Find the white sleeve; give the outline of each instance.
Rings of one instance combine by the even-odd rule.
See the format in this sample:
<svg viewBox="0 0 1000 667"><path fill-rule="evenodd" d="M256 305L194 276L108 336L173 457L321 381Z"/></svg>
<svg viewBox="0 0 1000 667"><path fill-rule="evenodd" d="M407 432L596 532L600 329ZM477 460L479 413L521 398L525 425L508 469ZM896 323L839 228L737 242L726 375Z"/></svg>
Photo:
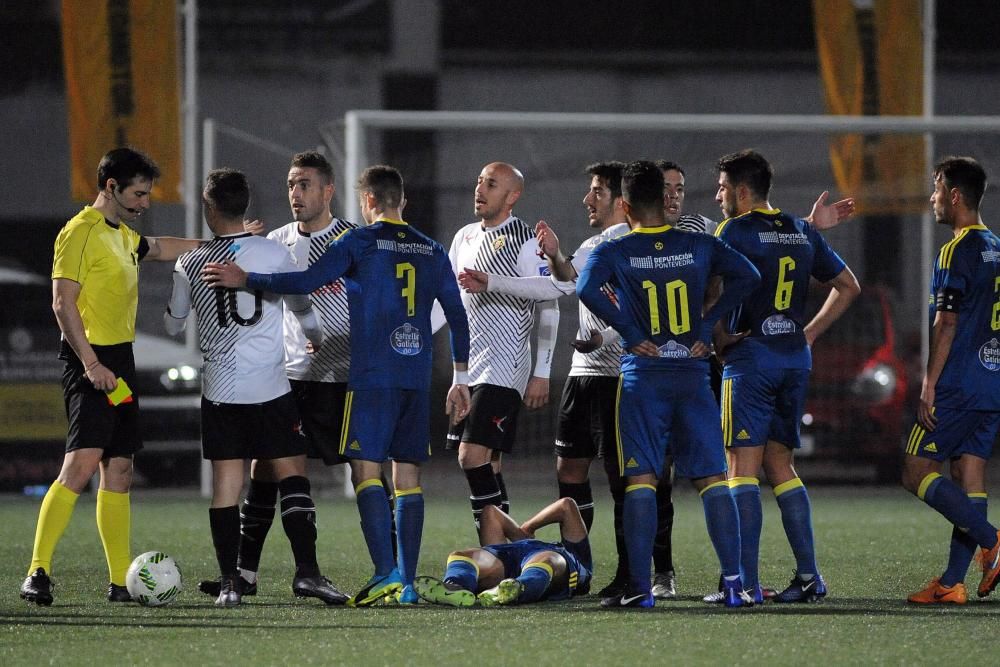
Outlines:
<svg viewBox="0 0 1000 667"><path fill-rule="evenodd" d="M447 322L443 309L439 302L436 299L433 304L430 316L431 318L431 325L432 335L441 329Z"/></svg>
<svg viewBox="0 0 1000 667"><path fill-rule="evenodd" d="M602 348L606 347L620 340L620 334L612 327L610 326L600 332L602 338L602 342L600 346Z"/></svg>
<svg viewBox="0 0 1000 667"><path fill-rule="evenodd" d="M559 321L559 309L558 304L555 300L536 302L537 340L536 361L533 376L547 379L550 375L552 358L557 338Z"/></svg>
<svg viewBox="0 0 1000 667"><path fill-rule="evenodd" d="M525 277L550 276L550 272L547 261L542 257L539 256L539 250L537 241L532 237L522 245L519 252L517 267L518 276Z"/></svg>
<svg viewBox="0 0 1000 667"><path fill-rule="evenodd" d="M172 294L163 318L166 331L171 335L177 335L185 329L187 320L191 309L190 282L179 258L174 267Z"/></svg>
<svg viewBox="0 0 1000 667"><path fill-rule="evenodd" d="M558 281L553 277L541 276L519 277L488 274L487 291L501 293L521 298L540 301L555 299L561 296L575 293L575 281Z"/></svg>
<svg viewBox="0 0 1000 667"><path fill-rule="evenodd" d="M323 329L313 309L310 296L302 294L287 294L282 296L286 308L293 313L299 323L306 338L318 349L322 344L324 339ZM286 247L279 243L282 253L277 272L294 272L300 270L293 256Z"/></svg>

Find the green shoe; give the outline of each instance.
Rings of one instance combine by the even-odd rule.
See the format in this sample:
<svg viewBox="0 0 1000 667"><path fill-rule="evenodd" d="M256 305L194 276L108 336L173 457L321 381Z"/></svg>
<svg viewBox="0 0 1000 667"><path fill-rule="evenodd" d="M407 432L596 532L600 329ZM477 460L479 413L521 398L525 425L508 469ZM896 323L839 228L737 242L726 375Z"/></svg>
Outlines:
<svg viewBox="0 0 1000 667"><path fill-rule="evenodd" d="M372 606L383 602L387 599L394 600L396 595L403 587L399 571L394 568L390 574L382 576L373 576L361 590L348 600L347 605L353 607L363 607Z"/></svg>
<svg viewBox="0 0 1000 667"><path fill-rule="evenodd" d="M524 585L519 581L515 579L505 579L495 587L482 592L477 596L478 602L482 606L507 605L516 603L520 595L524 589Z"/></svg>
<svg viewBox="0 0 1000 667"><path fill-rule="evenodd" d="M413 588L420 597L430 603L446 605L457 607L472 607L476 601L476 597L474 593L457 585L441 581L432 577L424 576L415 577Z"/></svg>

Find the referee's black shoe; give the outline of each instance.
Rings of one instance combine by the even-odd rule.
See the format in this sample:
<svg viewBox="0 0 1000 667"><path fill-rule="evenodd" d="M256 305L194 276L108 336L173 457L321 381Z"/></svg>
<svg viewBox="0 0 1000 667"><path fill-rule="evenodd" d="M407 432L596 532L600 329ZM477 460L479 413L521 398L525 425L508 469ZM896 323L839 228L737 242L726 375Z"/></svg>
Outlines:
<svg viewBox="0 0 1000 667"><path fill-rule="evenodd" d="M221 588L220 580L216 579L214 580L203 580L199 583L198 588L201 593L217 598L220 594ZM257 581L252 583L248 581L240 575L241 590L241 596L254 596L257 592Z"/></svg>
<svg viewBox="0 0 1000 667"><path fill-rule="evenodd" d="M26 601L31 602L44 606L50 606L53 601L53 594L54 584L43 568L39 567L33 573L26 577L20 588L20 597Z"/></svg>

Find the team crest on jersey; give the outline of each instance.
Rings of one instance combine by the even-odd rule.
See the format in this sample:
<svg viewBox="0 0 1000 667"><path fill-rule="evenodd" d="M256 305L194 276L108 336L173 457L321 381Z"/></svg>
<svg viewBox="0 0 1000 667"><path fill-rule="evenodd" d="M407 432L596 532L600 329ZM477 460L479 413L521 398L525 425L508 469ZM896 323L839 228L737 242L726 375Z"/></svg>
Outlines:
<svg viewBox="0 0 1000 667"><path fill-rule="evenodd" d="M992 338L979 349L979 360L983 367L990 371L997 371L1000 367L1000 341L996 338Z"/></svg>
<svg viewBox="0 0 1000 667"><path fill-rule="evenodd" d="M420 330L416 327L409 323L405 323L393 331L390 336L390 345L394 351L404 356L413 356L419 354L422 348L422 338Z"/></svg>
<svg viewBox="0 0 1000 667"><path fill-rule="evenodd" d="M787 318L782 314L777 314L769 317L761 324L761 333L766 336L780 335L794 333L797 328L795 322Z"/></svg>
<svg viewBox="0 0 1000 667"><path fill-rule="evenodd" d="M654 247L657 251L662 250L664 246L662 242L657 241L654 245Z"/></svg>
<svg viewBox="0 0 1000 667"><path fill-rule="evenodd" d="M492 243L492 247L495 252L500 251L505 245L507 240L505 235L500 235L495 238Z"/></svg>
<svg viewBox="0 0 1000 667"><path fill-rule="evenodd" d="M691 354L690 349L674 340L671 340L658 347L660 358L690 358Z"/></svg>
<svg viewBox="0 0 1000 667"><path fill-rule="evenodd" d="M401 239L405 239L406 237L406 236L405 232L397 232L397 237Z"/></svg>
<svg viewBox="0 0 1000 667"><path fill-rule="evenodd" d="M544 276L551 276L551 271L548 265L539 265L538 270L539 275Z"/></svg>

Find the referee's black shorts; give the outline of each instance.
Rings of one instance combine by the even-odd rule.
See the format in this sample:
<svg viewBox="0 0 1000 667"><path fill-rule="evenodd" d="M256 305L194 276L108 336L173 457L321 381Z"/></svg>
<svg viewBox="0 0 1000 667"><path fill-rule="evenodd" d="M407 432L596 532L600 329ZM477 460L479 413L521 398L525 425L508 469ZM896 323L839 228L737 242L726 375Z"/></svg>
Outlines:
<svg viewBox="0 0 1000 667"><path fill-rule="evenodd" d="M66 452L89 448L103 449L103 458L114 457L130 457L142 448L142 440L139 428L139 399L134 395L127 401L113 407L105 391L97 390L86 376L83 365L64 340L59 355L65 362L61 381L68 424ZM136 384L135 364L131 342L107 346L92 345L100 362L131 388Z"/></svg>
<svg viewBox="0 0 1000 667"><path fill-rule="evenodd" d="M201 414L203 459L211 460L250 459L275 459L303 455L307 453L307 441L302 432L301 423L293 396L290 392L272 400L257 404L216 403L202 397Z"/></svg>

